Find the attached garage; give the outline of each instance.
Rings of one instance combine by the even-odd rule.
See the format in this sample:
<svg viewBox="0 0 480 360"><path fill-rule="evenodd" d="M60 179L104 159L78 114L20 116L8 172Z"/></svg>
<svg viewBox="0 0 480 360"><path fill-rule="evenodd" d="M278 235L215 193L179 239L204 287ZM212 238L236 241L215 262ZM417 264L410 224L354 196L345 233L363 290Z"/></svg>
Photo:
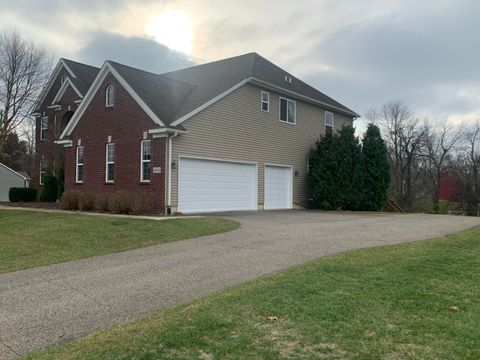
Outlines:
<svg viewBox="0 0 480 360"><path fill-rule="evenodd" d="M233 210L257 210L257 164L218 160L181 157L179 161L178 184L178 211L186 213L228 211Z"/></svg>
<svg viewBox="0 0 480 360"><path fill-rule="evenodd" d="M293 205L292 194L293 196L292 186L293 180L292 167L288 166L272 165L265 165L264 174L264 209L290 209Z"/></svg>

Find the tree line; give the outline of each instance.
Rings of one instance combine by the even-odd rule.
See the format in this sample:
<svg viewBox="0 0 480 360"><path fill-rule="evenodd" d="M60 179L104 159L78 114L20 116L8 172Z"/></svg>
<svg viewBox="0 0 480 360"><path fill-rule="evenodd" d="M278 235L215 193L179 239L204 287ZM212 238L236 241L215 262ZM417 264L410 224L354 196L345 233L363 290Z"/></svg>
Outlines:
<svg viewBox="0 0 480 360"><path fill-rule="evenodd" d="M480 198L480 120L462 124L452 124L444 120L421 120L414 116L406 104L401 101L391 101L379 108L368 111L366 116L370 123L361 144L351 128L344 128L334 135L327 135L321 138L311 156L311 171L309 175L309 182L315 207L328 209L337 208L352 210L369 210L380 209L388 199L393 200L406 211L439 212L441 207L440 196L442 178L447 170L454 173L457 180L453 185L458 199L455 207L457 212L472 215L478 215L478 205ZM374 140L376 144L375 151L370 152L368 144ZM387 170L383 159L387 159Z"/></svg>

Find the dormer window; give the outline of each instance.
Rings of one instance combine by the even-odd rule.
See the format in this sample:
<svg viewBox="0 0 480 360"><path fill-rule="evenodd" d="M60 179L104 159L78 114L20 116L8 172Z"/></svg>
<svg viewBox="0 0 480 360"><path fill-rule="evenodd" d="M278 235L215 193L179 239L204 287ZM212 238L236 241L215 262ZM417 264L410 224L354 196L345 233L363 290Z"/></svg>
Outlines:
<svg viewBox="0 0 480 360"><path fill-rule="evenodd" d="M113 107L114 103L114 86L111 84L109 84L106 88L105 93L106 103L106 107Z"/></svg>

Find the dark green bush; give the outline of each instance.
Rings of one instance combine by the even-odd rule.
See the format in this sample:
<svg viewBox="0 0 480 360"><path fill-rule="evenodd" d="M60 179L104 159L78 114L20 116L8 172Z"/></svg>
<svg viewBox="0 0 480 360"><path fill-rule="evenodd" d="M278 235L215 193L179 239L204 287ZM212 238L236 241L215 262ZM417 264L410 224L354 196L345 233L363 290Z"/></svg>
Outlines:
<svg viewBox="0 0 480 360"><path fill-rule="evenodd" d="M58 182L56 177L51 174L45 174L43 180L43 184L40 193L39 200L42 202L55 202L58 198Z"/></svg>
<svg viewBox="0 0 480 360"><path fill-rule="evenodd" d="M32 202L36 201L37 194L37 190L33 188L18 188L14 187L9 189L9 201L12 202Z"/></svg>

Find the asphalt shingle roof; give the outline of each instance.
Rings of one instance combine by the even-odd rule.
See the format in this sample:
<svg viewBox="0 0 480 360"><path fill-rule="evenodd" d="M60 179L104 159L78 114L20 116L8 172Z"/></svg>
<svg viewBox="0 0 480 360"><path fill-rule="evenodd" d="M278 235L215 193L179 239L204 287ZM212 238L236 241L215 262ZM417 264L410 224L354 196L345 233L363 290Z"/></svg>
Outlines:
<svg viewBox="0 0 480 360"><path fill-rule="evenodd" d="M85 95L88 90L97 76L100 69L96 67L77 62L67 59L62 59L65 63L75 75L77 78L70 78L70 79L78 90L80 91L82 95Z"/></svg>
<svg viewBox="0 0 480 360"><path fill-rule="evenodd" d="M355 112L292 75L256 53L246 54L166 73L156 74L111 61L107 61L124 79L144 102L158 117L166 126L170 126L176 120L188 114L197 108L244 80L251 78L257 79L281 88L329 105L339 110L354 116ZM97 75L100 69L95 67L64 59L67 64L77 77L72 80L81 92L85 94ZM285 82L286 75L293 80Z"/></svg>

